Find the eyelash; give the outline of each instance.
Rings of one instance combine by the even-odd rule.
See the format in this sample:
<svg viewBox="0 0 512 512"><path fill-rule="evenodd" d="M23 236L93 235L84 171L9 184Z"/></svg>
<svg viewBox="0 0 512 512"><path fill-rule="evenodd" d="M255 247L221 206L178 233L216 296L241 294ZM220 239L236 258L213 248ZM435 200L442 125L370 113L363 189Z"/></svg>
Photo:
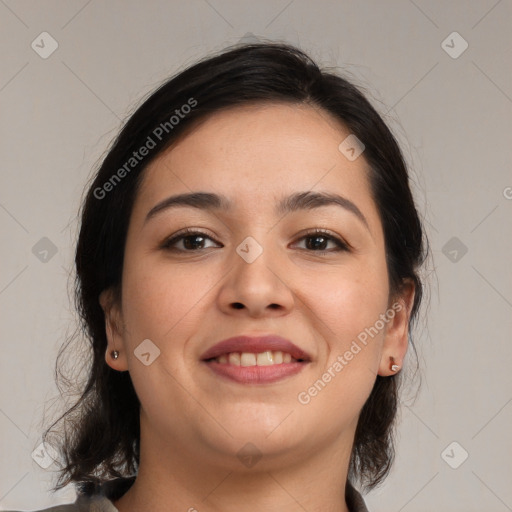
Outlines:
<svg viewBox="0 0 512 512"><path fill-rule="evenodd" d="M315 229L308 232L301 237L299 241L309 238L313 238L316 236L320 236L328 240L332 241L337 245L337 249L330 249L314 250L302 249L310 252L317 253L321 255L325 255L329 253L344 251L350 251L349 244L340 239L336 236L332 235L330 231L322 229ZM172 247L177 242L187 238L192 238L199 235L209 239L216 243L220 243L206 233L198 230L188 228L164 241L160 248L168 251L185 252L193 253L201 251L202 249L193 250L179 249Z"/></svg>

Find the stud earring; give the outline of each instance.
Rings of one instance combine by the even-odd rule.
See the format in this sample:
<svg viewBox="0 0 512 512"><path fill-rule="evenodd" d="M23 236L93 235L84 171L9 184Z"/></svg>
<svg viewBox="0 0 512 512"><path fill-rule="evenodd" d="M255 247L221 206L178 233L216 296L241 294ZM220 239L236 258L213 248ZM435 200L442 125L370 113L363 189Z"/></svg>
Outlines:
<svg viewBox="0 0 512 512"><path fill-rule="evenodd" d="M114 349L110 353L111 357L115 360L118 359L119 355L119 351L118 351ZM112 340L114 339L112 331L109 325L109 328Z"/></svg>
<svg viewBox="0 0 512 512"><path fill-rule="evenodd" d="M391 371L396 372L400 369L400 366L396 364L395 365L394 359L395 358L391 357Z"/></svg>

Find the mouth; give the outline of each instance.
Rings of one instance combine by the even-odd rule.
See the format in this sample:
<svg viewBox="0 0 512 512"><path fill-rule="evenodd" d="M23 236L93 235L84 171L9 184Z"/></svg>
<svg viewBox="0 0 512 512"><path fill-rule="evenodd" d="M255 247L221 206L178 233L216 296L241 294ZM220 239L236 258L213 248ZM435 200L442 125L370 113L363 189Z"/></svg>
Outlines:
<svg viewBox="0 0 512 512"><path fill-rule="evenodd" d="M311 357L304 351L286 339L276 336L253 337L245 336L239 336L220 342L209 349L201 356L201 361L207 365L216 375L242 384L256 384L271 383L295 375L303 370L311 361Z"/></svg>
<svg viewBox="0 0 512 512"><path fill-rule="evenodd" d="M283 364L287 364L293 362L306 362L305 359L300 358L298 359L294 358L290 353L279 351L274 351L268 350L266 351L257 353L249 352L232 352L215 357L210 358L205 360L205 362L212 362L214 361L220 364L228 364L234 366L252 367L255 366L271 366Z"/></svg>

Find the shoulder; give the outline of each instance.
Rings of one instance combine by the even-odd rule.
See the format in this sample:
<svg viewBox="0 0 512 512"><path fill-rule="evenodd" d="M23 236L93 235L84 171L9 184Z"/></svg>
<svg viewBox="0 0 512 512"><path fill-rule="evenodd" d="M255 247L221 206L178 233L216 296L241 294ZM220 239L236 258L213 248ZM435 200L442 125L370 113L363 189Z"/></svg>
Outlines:
<svg viewBox="0 0 512 512"><path fill-rule="evenodd" d="M347 481L345 492L345 496L348 508L349 508L350 512L369 512L367 508L363 498L359 492L353 486L350 481Z"/></svg>
<svg viewBox="0 0 512 512"><path fill-rule="evenodd" d="M98 485L79 485L76 501L73 503L56 505L51 507L34 511L32 512L118 512L112 502L116 500L123 495L134 482L135 477L124 477L104 482ZM20 511L3 511L6 512L22 512Z"/></svg>
<svg viewBox="0 0 512 512"><path fill-rule="evenodd" d="M33 511L34 512L118 512L110 500L104 496L95 496L91 497L78 497L74 503L57 505L52 507ZM22 512L20 511L5 511L8 512Z"/></svg>
<svg viewBox="0 0 512 512"><path fill-rule="evenodd" d="M76 508L75 504L68 504L64 505L60 505L48 508L36 510L32 512L71 512L79 510L80 509ZM8 510L4 512L21 512L23 511L18 511Z"/></svg>

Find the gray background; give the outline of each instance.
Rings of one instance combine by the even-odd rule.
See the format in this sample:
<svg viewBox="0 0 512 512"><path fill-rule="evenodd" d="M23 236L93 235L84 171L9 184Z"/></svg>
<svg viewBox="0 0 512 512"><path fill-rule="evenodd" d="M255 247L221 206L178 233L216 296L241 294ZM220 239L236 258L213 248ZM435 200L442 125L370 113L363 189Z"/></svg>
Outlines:
<svg viewBox="0 0 512 512"><path fill-rule="evenodd" d="M0 220L2 237L0 274L1 348L0 371L0 508L34 509L74 500L74 491L69 488L54 496L48 493L54 466L43 469L31 455L41 442L41 418L46 403L58 393L52 376L57 349L73 329L74 316L68 294L78 204L87 179L123 120L137 102L165 78L211 51L253 36L276 39L298 44L322 65L339 66L368 93L397 136L411 165L416 199L427 226L434 256L426 271L431 281L430 308L424 308L416 337L424 380L416 402L404 395L396 463L385 485L366 497L371 511L512 511L511 371L512 284L511 261L512 248L511 97L512 4L510 0L454 1L396 0L387 2L194 0L187 2L83 1L26 1L0 0L0 137L1 159ZM57 50L44 60L39 54L51 50L51 41L40 33L47 32L58 42Z"/></svg>

